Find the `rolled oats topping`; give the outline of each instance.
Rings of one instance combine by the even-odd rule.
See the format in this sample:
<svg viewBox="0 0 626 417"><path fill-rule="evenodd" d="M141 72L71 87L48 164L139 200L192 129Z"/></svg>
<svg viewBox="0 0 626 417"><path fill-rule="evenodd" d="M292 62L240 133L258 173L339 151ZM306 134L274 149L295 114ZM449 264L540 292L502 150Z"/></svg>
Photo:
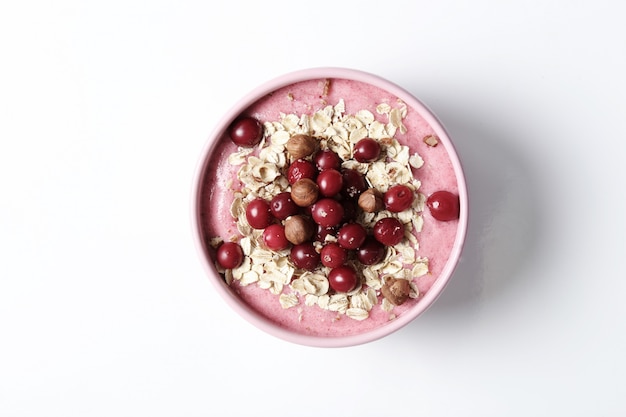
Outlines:
<svg viewBox="0 0 626 417"><path fill-rule="evenodd" d="M334 105L328 104L310 114L280 114L277 120L263 121L263 136L254 147L239 146L228 158L228 163L238 168L237 180L241 186L234 190L230 213L236 224L238 236L213 236L209 244L216 249L223 241L238 241L243 251L244 259L237 267L228 269L216 264L218 271L224 275L227 284L244 286L255 285L277 296L277 301L283 309L308 307L336 312L338 316L360 321L367 319L375 308L394 318L394 307L420 295L414 280L429 273L429 260L418 255L419 248L418 235L422 228L426 197L419 192L421 184L414 173L425 164L421 156L398 142L394 135L408 132L404 122L408 109L403 101L378 103L374 113L364 109L348 115L344 100L338 100ZM298 159L311 160L319 150L333 151L341 161L336 168L339 172L354 171L363 184L354 184L344 174L343 187L353 187L352 196L367 190L357 204L342 195L324 196L330 186L311 177L292 184L287 174L288 167ZM270 202L281 193L290 193L293 200L304 211L274 221L286 227L289 249L272 250L264 243L263 230L251 226L258 213L250 213L250 203L258 198ZM393 218L400 229L394 231L393 244L380 244L380 253L365 253L376 262L365 265L354 258L353 248L339 248L336 230L340 222L358 222L370 235L380 220ZM333 269L314 259L330 241L337 247L329 256L346 256L344 274L332 274ZM383 197L394 185L404 185L410 194L407 207L396 211L383 203ZM319 223L318 229L330 229L324 237L317 238L303 217L315 217L317 209L330 225ZM295 247L305 245L309 239L313 239L309 249L294 253ZM331 204L322 208L322 200L339 201L339 209ZM366 148L363 139L376 142L374 148ZM430 146L436 146L434 137L422 139ZM359 160L355 159L355 150L359 152ZM301 267L312 262L313 267Z"/></svg>

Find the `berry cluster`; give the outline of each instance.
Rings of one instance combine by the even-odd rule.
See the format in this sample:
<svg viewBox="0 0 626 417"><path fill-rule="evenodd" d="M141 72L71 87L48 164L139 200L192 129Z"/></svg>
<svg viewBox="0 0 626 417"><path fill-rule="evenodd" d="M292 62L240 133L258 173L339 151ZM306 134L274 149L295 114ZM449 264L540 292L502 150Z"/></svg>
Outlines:
<svg viewBox="0 0 626 417"><path fill-rule="evenodd" d="M383 194L370 187L362 174L355 170L342 168L342 159L330 149L319 149L317 139L304 135L298 135L291 138L286 147L292 160L285 173L291 187L289 191L278 194L269 201L258 197L248 203L245 214L249 225L254 229L263 230L262 239L265 246L274 251L290 250L290 261L297 269L314 270L321 265L330 268L328 278L330 287L337 292L349 292L357 286L358 273L346 261L354 258L364 265L373 265L383 260L387 246L394 246L403 240L405 231L403 224L396 217L386 217L377 221L371 231L357 221L359 211L373 212L384 209L390 212L401 212L411 207L415 197L413 189L401 184L393 185ZM242 117L235 121L229 130L231 140L239 146L250 147L257 145L263 136L262 123L250 117ZM441 190L429 198L427 204L434 217L440 220L450 220L458 216L458 197ZM381 156L381 144L373 138L364 138L354 145L353 158L359 162L374 162ZM226 242L217 249L217 262L224 268L236 268L243 260L243 251L236 243Z"/></svg>

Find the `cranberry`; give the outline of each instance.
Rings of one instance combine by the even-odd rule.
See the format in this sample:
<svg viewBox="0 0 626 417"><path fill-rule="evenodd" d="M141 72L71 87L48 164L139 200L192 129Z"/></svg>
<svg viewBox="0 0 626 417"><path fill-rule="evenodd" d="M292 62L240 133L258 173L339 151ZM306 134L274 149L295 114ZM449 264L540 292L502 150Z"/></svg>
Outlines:
<svg viewBox="0 0 626 417"><path fill-rule="evenodd" d="M263 229L270 225L273 219L272 216L269 203L265 200L261 198L256 198L250 202L246 208L246 218L250 226L255 229Z"/></svg>
<svg viewBox="0 0 626 417"><path fill-rule="evenodd" d="M376 222L373 228L373 236L381 243L388 246L393 246L399 243L404 238L404 226L399 220L393 217L386 217L388 218L383 218Z"/></svg>
<svg viewBox="0 0 626 417"><path fill-rule="evenodd" d="M339 170L341 163L341 159L338 154L333 151L329 149L324 149L326 150L321 150L316 153L313 159L313 161L320 172L327 169L334 169Z"/></svg>
<svg viewBox="0 0 626 417"><path fill-rule="evenodd" d="M293 263L297 268L309 270L314 270L318 265L320 261L320 256L311 242L307 242L292 246L290 254L290 258Z"/></svg>
<svg viewBox="0 0 626 417"><path fill-rule="evenodd" d="M340 224L344 215L344 209L339 201L329 198L324 198L317 201L312 207L311 213L314 220L317 224L326 227L332 227Z"/></svg>
<svg viewBox="0 0 626 417"><path fill-rule="evenodd" d="M412 205L414 197L413 191L407 186L403 184L398 184L389 188L384 194L384 202L386 209L392 212L399 212L403 211L407 209Z"/></svg>
<svg viewBox="0 0 626 417"><path fill-rule="evenodd" d="M451 192L445 191L436 191L427 198L427 205L433 217L440 221L447 221L454 220L459 218L460 206L459 197Z"/></svg>
<svg viewBox="0 0 626 417"><path fill-rule="evenodd" d="M358 198L361 192L365 191L368 187L367 183L364 176L356 170L351 169L347 169L343 171L343 191L345 195L351 198Z"/></svg>
<svg viewBox="0 0 626 417"><path fill-rule="evenodd" d="M318 224L315 239L316 240L320 242L324 242L326 238L326 236L335 236L335 235L337 231L335 227L328 227L322 226Z"/></svg>
<svg viewBox="0 0 626 417"><path fill-rule="evenodd" d="M338 234L338 244L342 247L346 249L356 249L360 247L364 242L367 236L367 231L361 224L357 223L348 223L340 228Z"/></svg>
<svg viewBox="0 0 626 417"><path fill-rule="evenodd" d="M359 247L356 253L358 259L362 264L367 265L372 265L378 263L383 260L386 251L385 246L373 237L369 235L365 240L363 244Z"/></svg>
<svg viewBox="0 0 626 417"><path fill-rule="evenodd" d="M285 249L289 247L290 243L286 237L285 232L285 227L281 224L273 224L264 229L262 237L263 241L269 250L278 251Z"/></svg>
<svg viewBox="0 0 626 417"><path fill-rule="evenodd" d="M375 161L379 156L381 151L381 147L378 141L374 139L370 138L365 138L360 140L355 144L353 153L353 157L359 162L366 163Z"/></svg>
<svg viewBox="0 0 626 417"><path fill-rule="evenodd" d="M331 270L328 276L329 284L332 289L337 292L348 292L352 290L356 287L357 281L358 279L356 271L350 266L344 265Z"/></svg>
<svg viewBox="0 0 626 417"><path fill-rule="evenodd" d="M291 198L290 192L282 192L273 197L270 203L270 209L272 214L275 218L279 220L283 220L290 216L299 213L299 208Z"/></svg>
<svg viewBox="0 0 626 417"><path fill-rule="evenodd" d="M321 263L325 266L332 268L338 267L344 264L348 257L348 253L346 249L342 248L339 244L331 242L325 245L322 249L320 254L321 258Z"/></svg>
<svg viewBox="0 0 626 417"><path fill-rule="evenodd" d="M246 147L252 147L258 144L262 138L263 132L263 127L260 121L252 117L244 116L235 120L229 127L229 136L233 142L239 146Z"/></svg>
<svg viewBox="0 0 626 417"><path fill-rule="evenodd" d="M343 185L343 177L341 173L335 169L326 169L318 174L317 179L317 185L318 185L320 194L326 197L330 197L334 196L339 193L342 189Z"/></svg>
<svg viewBox="0 0 626 417"><path fill-rule="evenodd" d="M289 183L292 184L303 178L308 178L314 180L317 174L317 170L315 166L311 161L303 159L298 159L289 165L287 172L287 178Z"/></svg>
<svg viewBox="0 0 626 417"><path fill-rule="evenodd" d="M232 269L238 267L243 262L244 256L243 251L240 245L236 243L232 242L224 242L218 247L216 255L217 261L219 265L223 268L228 269Z"/></svg>

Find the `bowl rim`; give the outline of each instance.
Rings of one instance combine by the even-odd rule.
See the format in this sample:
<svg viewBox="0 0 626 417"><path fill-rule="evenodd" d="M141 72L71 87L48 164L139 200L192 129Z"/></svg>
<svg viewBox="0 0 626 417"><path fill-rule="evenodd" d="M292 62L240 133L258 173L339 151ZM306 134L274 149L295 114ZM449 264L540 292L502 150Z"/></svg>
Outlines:
<svg viewBox="0 0 626 417"><path fill-rule="evenodd" d="M464 171L456 149L445 127L431 109L406 89L380 76L358 69L342 67L314 67L286 73L264 82L251 90L237 101L220 118L209 135L202 149L195 171L192 186L191 220L194 243L205 272L209 276L214 288L228 305L247 321L261 330L280 339L297 344L315 347L348 347L375 341L395 332L408 324L426 311L435 302L449 282L459 263L467 234L469 214L469 206L467 184ZM460 205L460 213L457 232L451 252L441 273L429 289L414 307L393 320L384 325L360 334L340 336L319 336L297 333L284 328L259 314L235 294L217 272L211 261L204 242L201 228L200 203L202 194L202 186L210 157L215 146L233 120L254 103L265 95L288 85L307 80L341 78L369 84L387 91L400 99L429 123L444 144L449 155L457 180Z"/></svg>

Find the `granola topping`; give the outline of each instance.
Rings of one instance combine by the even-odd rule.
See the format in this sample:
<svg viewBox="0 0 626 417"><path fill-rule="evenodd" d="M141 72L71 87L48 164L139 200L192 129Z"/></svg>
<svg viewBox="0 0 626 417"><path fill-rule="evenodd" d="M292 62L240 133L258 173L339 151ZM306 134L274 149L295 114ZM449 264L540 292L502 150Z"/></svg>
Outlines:
<svg viewBox="0 0 626 417"><path fill-rule="evenodd" d="M236 281L240 286L255 285L276 295L277 301L284 309L308 307L324 309L355 320L366 320L375 307L387 312L390 320L394 318L393 308L410 298L418 298L420 294L414 279L429 273L429 259L416 255L420 245L416 236L422 229L422 215L427 197L419 192L421 183L413 173L425 163L419 154L410 154L409 146L401 145L394 137L397 132L406 133L403 121L408 111L405 102L383 103L376 106L376 113L387 122L381 122L368 109L346 114L344 101L340 100L335 104L326 106L312 114L281 114L279 120L263 122L263 139L253 148L240 147L228 157L228 163L238 167L238 179L243 186L234 192L230 213L236 223L239 236L212 237L208 243L216 248L224 241L238 241L244 253L244 261L234 269L225 269L216 262L216 267L230 286ZM396 245L386 247L383 259L374 265L364 265L350 257L346 263L358 272L358 283L353 289L345 293L334 292L330 286L328 278L331 269L321 264L313 271L299 269L289 259L289 249L274 251L267 248L262 239L263 231L250 226L246 217L246 206L258 197L269 201L278 194L293 191L285 173L294 156L311 159L311 153L317 149L334 151L341 159L341 169L356 170L366 178L372 196L380 196L397 184L404 184L415 194L411 207L399 212L390 212L373 199L366 201L367 209L358 210L354 220L370 231L381 218L396 217L404 227L404 238ZM380 157L372 162L359 162L353 158L355 144L366 137L378 141L381 149ZM326 243L337 241L336 236L328 235L324 240L313 243L318 254ZM436 137L423 138L431 146L436 146ZM302 232L300 224L297 231Z"/></svg>

